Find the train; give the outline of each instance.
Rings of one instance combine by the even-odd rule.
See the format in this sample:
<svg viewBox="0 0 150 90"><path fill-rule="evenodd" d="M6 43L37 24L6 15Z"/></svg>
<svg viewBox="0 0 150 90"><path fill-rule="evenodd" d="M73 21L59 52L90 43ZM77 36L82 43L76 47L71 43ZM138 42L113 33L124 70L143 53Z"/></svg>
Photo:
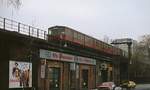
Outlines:
<svg viewBox="0 0 150 90"><path fill-rule="evenodd" d="M117 48L109 44L97 39L93 37L82 33L71 28L64 26L55 26L48 28L48 40L63 40L74 43L75 44L76 44L90 48L103 52L107 54L116 55L123 55L123 50L122 50L119 48Z"/></svg>

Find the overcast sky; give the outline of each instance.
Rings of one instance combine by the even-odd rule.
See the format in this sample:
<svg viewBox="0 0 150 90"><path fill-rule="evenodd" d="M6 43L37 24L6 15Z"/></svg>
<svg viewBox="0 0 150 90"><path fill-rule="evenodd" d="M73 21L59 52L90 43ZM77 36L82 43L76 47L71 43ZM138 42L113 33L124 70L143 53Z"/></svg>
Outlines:
<svg viewBox="0 0 150 90"><path fill-rule="evenodd" d="M17 21L19 21L26 24L33 25L42 29L48 30L47 29L47 28L55 25L62 25L67 26L81 32L102 40L104 36L108 36L110 39L121 38L128 38L126 37L132 38L137 40L139 36L146 34L150 34L150 0L22 0L22 5L19 10L12 9L12 7L11 6L7 7L3 4L4 5L0 4L0 16L3 17L13 19ZM12 13L13 10L13 15Z"/></svg>

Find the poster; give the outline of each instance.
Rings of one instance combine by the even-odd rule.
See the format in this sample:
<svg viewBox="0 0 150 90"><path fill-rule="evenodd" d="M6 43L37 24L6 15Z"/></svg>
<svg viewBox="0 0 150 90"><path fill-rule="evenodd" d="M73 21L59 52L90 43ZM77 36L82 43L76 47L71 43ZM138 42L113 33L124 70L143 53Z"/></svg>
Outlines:
<svg viewBox="0 0 150 90"><path fill-rule="evenodd" d="M32 63L26 62L13 61L9 61L9 88L21 88L32 87Z"/></svg>

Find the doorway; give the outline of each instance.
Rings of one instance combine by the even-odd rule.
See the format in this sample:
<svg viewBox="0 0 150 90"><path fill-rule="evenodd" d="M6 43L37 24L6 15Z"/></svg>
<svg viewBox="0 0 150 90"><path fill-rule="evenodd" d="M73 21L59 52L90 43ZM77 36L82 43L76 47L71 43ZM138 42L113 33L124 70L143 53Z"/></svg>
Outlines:
<svg viewBox="0 0 150 90"><path fill-rule="evenodd" d="M50 67L49 70L49 77L48 75L49 79L49 90L60 90L60 68L54 67Z"/></svg>
<svg viewBox="0 0 150 90"><path fill-rule="evenodd" d="M88 69L83 69L82 72L82 90L88 90Z"/></svg>

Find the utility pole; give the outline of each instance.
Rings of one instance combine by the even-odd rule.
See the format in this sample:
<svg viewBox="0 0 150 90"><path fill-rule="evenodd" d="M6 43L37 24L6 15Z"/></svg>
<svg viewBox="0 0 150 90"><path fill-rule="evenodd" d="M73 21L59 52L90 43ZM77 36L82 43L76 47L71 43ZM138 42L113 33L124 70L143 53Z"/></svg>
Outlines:
<svg viewBox="0 0 150 90"><path fill-rule="evenodd" d="M128 67L128 80L130 80L130 65L132 64L131 57L131 48L132 42L129 42L127 43L128 47L128 60L129 58Z"/></svg>

